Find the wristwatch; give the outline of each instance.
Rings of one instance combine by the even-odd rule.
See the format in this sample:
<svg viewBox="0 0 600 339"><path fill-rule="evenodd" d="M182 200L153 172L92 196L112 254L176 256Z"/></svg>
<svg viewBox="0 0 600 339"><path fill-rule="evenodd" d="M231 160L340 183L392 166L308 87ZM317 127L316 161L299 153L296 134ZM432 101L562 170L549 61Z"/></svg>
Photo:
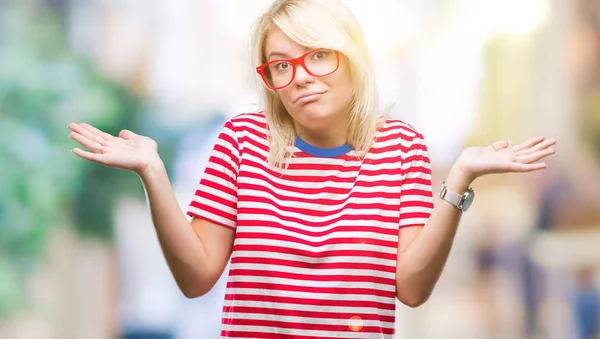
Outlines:
<svg viewBox="0 0 600 339"><path fill-rule="evenodd" d="M464 212L468 210L472 203L474 198L475 192L471 187L467 191L462 194L457 193L451 190L446 186L445 182L443 182L439 194L440 198L450 203L456 207Z"/></svg>

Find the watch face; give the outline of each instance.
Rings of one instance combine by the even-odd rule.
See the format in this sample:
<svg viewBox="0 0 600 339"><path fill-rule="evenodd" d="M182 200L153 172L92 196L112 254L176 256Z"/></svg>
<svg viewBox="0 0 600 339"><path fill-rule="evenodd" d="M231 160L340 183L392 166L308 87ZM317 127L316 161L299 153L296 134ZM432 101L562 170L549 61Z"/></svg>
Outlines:
<svg viewBox="0 0 600 339"><path fill-rule="evenodd" d="M462 210L465 212L469 209L474 199L474 191L467 191L469 192L465 193L465 198L462 206Z"/></svg>

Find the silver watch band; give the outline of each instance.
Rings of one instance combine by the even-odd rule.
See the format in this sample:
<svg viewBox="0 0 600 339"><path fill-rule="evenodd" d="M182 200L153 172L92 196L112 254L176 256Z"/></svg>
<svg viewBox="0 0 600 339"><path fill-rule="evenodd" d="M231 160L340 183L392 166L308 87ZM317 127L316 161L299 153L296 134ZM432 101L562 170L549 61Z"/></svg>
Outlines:
<svg viewBox="0 0 600 339"><path fill-rule="evenodd" d="M440 196L440 197L445 200L449 202L458 208L460 208L461 201L463 198L463 194L459 194L447 188L447 187L444 182L441 189Z"/></svg>
<svg viewBox="0 0 600 339"><path fill-rule="evenodd" d="M463 194L459 194L447 188L447 187L444 182L441 187L440 196L441 198L449 202L453 205L458 208L460 208L461 201L463 198Z"/></svg>

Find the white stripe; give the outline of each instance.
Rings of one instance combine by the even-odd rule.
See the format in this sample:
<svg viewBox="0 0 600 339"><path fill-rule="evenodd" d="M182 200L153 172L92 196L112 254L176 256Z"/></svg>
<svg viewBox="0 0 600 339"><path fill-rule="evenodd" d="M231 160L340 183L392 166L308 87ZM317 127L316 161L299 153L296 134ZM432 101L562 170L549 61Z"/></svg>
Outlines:
<svg viewBox="0 0 600 339"><path fill-rule="evenodd" d="M188 210L189 212L215 221L219 223L227 225L231 227L236 227L236 223L230 219L224 218L218 215L190 206Z"/></svg>
<svg viewBox="0 0 600 339"><path fill-rule="evenodd" d="M310 317L304 317L284 315L247 313L235 312L228 313L237 319L243 319L263 321L275 321L282 322L321 325L334 325L349 326L352 322L351 318L345 319ZM367 327L375 326L389 329L394 328L394 323L375 320L362 320L362 326Z"/></svg>
<svg viewBox="0 0 600 339"><path fill-rule="evenodd" d="M410 125L402 121L395 119L390 119L384 124L388 131L378 131L377 136L381 137L384 136L388 136L392 134L399 133L399 132L411 139L415 137L417 133Z"/></svg>
<svg viewBox="0 0 600 339"><path fill-rule="evenodd" d="M194 201L214 208L218 210L221 210L226 213L232 215L236 215L237 213L237 208L233 208L229 206L224 205L215 201L212 201L202 197L196 196L193 199Z"/></svg>
<svg viewBox="0 0 600 339"><path fill-rule="evenodd" d="M285 229L275 227L255 226L244 226L241 232L246 233L253 233L274 234L288 236L303 240L310 242L322 242L334 239L346 238L361 239L374 239L384 241L396 241L399 235L389 235L372 232L348 231L336 231L320 236L307 235Z"/></svg>
<svg viewBox="0 0 600 339"><path fill-rule="evenodd" d="M425 185L417 183L410 183L412 184L407 184L403 185L403 189L419 190L427 192L432 190L430 189L432 189L430 185ZM422 195L408 195L411 196L416 196L414 197L424 196Z"/></svg>
<svg viewBox="0 0 600 339"><path fill-rule="evenodd" d="M346 269L336 268L320 269L295 267L282 265L263 263L259 264L243 263L234 263L230 265L230 270L258 270L275 272L277 273L284 272L292 274L315 276L316 278L310 280L319 281L319 276L335 275L358 276L367 276L377 278L395 280L396 276L395 272L385 272L372 269ZM342 281L338 279L337 281Z"/></svg>
<svg viewBox="0 0 600 339"><path fill-rule="evenodd" d="M398 217L394 217L394 222L385 222L385 223L370 219L360 220L351 220L343 218L337 221L328 223L327 225L319 226L318 231L328 231L337 227L346 226L371 226L391 230L397 230L399 215L398 211ZM267 221L285 225L289 227L293 227L308 232L315 231L315 227L304 223L299 223L291 221L282 221L279 217L265 214L242 214L238 215L238 222L241 223L246 220L250 220L254 221L258 218L262 221ZM253 204L244 202L238 204L238 207L243 208L248 208L250 209L255 208ZM304 215L301 220L305 220Z"/></svg>
<svg viewBox="0 0 600 339"><path fill-rule="evenodd" d="M265 198L278 204L283 207L293 208L306 209L322 212L326 212L335 210L344 209L346 205L353 204L363 205L372 204L376 204L386 206L392 209L397 209L399 203L400 193L397 199L383 199L375 197L367 197L365 198L352 196L336 200L335 204L317 204L315 196L309 196L303 199L310 201L308 202L300 201L296 200L299 196L284 196L284 199L278 199L271 193L265 189L267 185L263 185L257 189L246 189L243 191L247 196ZM324 199L332 200L329 197Z"/></svg>
<svg viewBox="0 0 600 339"><path fill-rule="evenodd" d="M231 165L235 171L235 173L231 171L231 169L219 163L211 162L210 161L206 168L213 168L216 172L223 173L227 176L231 178L236 178L238 169L236 164L231 160L229 155L219 151L215 151L211 155L224 160L227 163ZM206 172L205 175L209 175Z"/></svg>
<svg viewBox="0 0 600 339"><path fill-rule="evenodd" d="M374 283L375 282L354 282L332 281L312 281L283 278L274 277L252 276L246 276L232 275L228 277L228 281L233 282L265 283L277 284L282 285L304 287L333 288L354 288L373 289L390 292L395 292L395 285Z"/></svg>
<svg viewBox="0 0 600 339"><path fill-rule="evenodd" d="M239 250L235 252L235 257L252 258L262 258L269 259L276 256L278 259L302 262L310 264L318 264L347 263L352 263L361 264L366 263L387 266L396 266L396 260L390 260L371 257L359 256L331 256L320 258L315 258L304 256L285 253L279 253L259 251L245 251Z"/></svg>
<svg viewBox="0 0 600 339"><path fill-rule="evenodd" d="M244 245L254 245L277 246L292 248L296 248L300 250L309 251L318 251L341 250L357 250L374 251L387 254L397 255L397 247L387 247L368 244L332 244L317 246L313 246L290 242L271 239L235 238L235 244Z"/></svg>
<svg viewBox="0 0 600 339"><path fill-rule="evenodd" d="M386 140L387 141L380 141L376 143L376 148L380 149L394 146L400 152L400 148L409 149L412 144L413 146L413 142L412 137L406 138L398 137L398 138ZM396 134L400 131L396 130L391 132L394 132L392 133L387 133L388 136L392 134Z"/></svg>
<svg viewBox="0 0 600 339"><path fill-rule="evenodd" d="M399 226L401 227L403 226L414 225L424 225L426 224L428 219L424 218L408 218L401 221Z"/></svg>
<svg viewBox="0 0 600 339"><path fill-rule="evenodd" d="M309 330L289 329L276 329L271 327L261 326L237 326L224 324L222 328L229 331L237 331L254 333L259 332L301 336L311 336L317 338L327 337L346 338L350 339L354 338L369 339L393 339L393 335L388 336L376 333L346 332L341 332L341 333L330 331Z"/></svg>
<svg viewBox="0 0 600 339"><path fill-rule="evenodd" d="M320 191L320 193L311 193L293 192L275 187L270 181L246 177L239 178L239 183L244 184L257 185L269 190L277 194L289 197L293 196L306 199L311 199L326 198L338 200L346 199L351 192L364 193L369 193L374 194L375 192L382 193L393 193L400 194L399 184L396 186L392 185L362 186L357 186L353 187L353 183L331 185L328 187L335 187L335 188L349 191L346 193L335 193L323 192L324 183L315 182L307 185L303 182L294 181L271 177L267 175L265 176L276 184L295 187L301 187L307 190L311 189ZM398 178L398 183L400 182L400 178Z"/></svg>
<svg viewBox="0 0 600 339"><path fill-rule="evenodd" d="M298 291L254 289L250 288L228 288L226 293L237 295L256 295L260 296L262 295L271 297L288 298L307 299L324 300L362 302L376 302L384 304L395 304L395 297L391 298L375 296L374 295L356 294L340 294L318 293L314 293Z"/></svg>
<svg viewBox="0 0 600 339"><path fill-rule="evenodd" d="M208 174L204 174L203 179L209 182L231 189L236 190L236 186L232 182L222 178ZM226 195L232 197L230 194L218 189L211 187L200 182L197 187L197 190L202 191L207 191L213 195L219 196Z"/></svg>
<svg viewBox="0 0 600 339"><path fill-rule="evenodd" d="M403 164L403 168L408 169L406 168L415 167L421 167L429 169L431 169L430 163L422 160L417 160L413 161ZM418 172L408 172L411 174L418 173L426 175L425 174L425 173L420 171Z"/></svg>
<svg viewBox="0 0 600 339"><path fill-rule="evenodd" d="M297 212L277 210L277 214L283 217L292 218L297 218L302 220L306 220L310 222L332 222L334 219L347 216L362 216L366 219L368 215L377 215L392 218L398 218L399 212L395 210L388 211L375 208L371 208L357 209L350 208L346 209L343 209L336 213L332 213L326 216L322 216L306 215L311 212L306 210L301 210ZM259 209L259 208L271 210L275 207L272 204L260 202L243 201L238 203L238 208L244 208Z"/></svg>
<svg viewBox="0 0 600 339"><path fill-rule="evenodd" d="M402 208L402 213L426 213L431 212L432 209L431 208L421 207L420 206L410 207L407 206Z"/></svg>
<svg viewBox="0 0 600 339"><path fill-rule="evenodd" d="M429 196L419 195L407 195L409 194L402 196L402 203L407 202L413 202L411 201L418 202L423 202L432 203L433 201L433 197Z"/></svg>
<svg viewBox="0 0 600 339"><path fill-rule="evenodd" d="M343 159L333 158L323 158L315 157L303 158L293 157L290 162L292 164L313 165L322 166L324 165L334 167L343 165L344 167L357 166L360 168L361 161L344 161ZM350 178L356 176L357 171L340 171L336 170L330 171L325 171L321 170L315 171L294 170L288 169L284 170L280 168L275 168L270 166L267 168L274 172L276 177L295 175L312 175L321 176L334 174L342 178ZM253 162L262 165L258 168L248 168L273 177L273 175L266 173L267 163L263 159L259 158L253 154L246 153L244 157ZM250 145L250 148L260 154L266 157L269 153Z"/></svg>
<svg viewBox="0 0 600 339"><path fill-rule="evenodd" d="M286 304L264 301L229 300L224 300L224 306L230 306L253 307L272 309L279 309L286 310L292 308L295 310L304 311L309 311L333 313L375 314L378 314L382 316L395 316L395 311L393 310L382 309L370 307L356 307L334 306L327 306L323 305L319 306L299 304Z"/></svg>

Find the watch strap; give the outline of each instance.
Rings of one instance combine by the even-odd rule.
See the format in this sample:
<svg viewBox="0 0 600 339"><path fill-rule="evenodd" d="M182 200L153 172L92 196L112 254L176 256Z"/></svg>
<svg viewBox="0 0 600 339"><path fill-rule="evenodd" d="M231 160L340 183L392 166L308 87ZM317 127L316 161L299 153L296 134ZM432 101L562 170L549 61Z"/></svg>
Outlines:
<svg viewBox="0 0 600 339"><path fill-rule="evenodd" d="M440 197L445 200L449 202L453 205L459 208L463 198L463 194L459 194L447 188L444 181L440 193Z"/></svg>

